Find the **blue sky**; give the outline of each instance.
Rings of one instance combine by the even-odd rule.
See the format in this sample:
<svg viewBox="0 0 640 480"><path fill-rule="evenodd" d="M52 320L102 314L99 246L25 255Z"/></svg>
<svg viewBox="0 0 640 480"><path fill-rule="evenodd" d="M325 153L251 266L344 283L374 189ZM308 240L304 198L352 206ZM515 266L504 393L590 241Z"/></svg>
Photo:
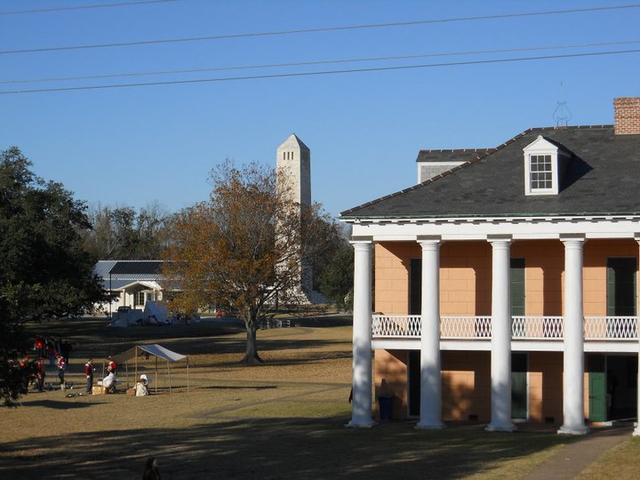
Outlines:
<svg viewBox="0 0 640 480"><path fill-rule="evenodd" d="M415 183L415 159L419 148L493 147L528 127L553 125L557 101L566 100L572 115L570 124L612 124L614 96L640 96L640 53L614 56L311 77L59 93L0 96L0 149L17 144L32 161L38 175L63 182L79 198L92 203L140 206L156 201L174 211L206 198L211 187L207 180L209 170L227 157L241 163L252 161L275 165L275 147L294 131L312 150L312 196L332 214ZM640 39L640 9L607 12L439 24L406 27L138 47L6 55L0 55L0 81L58 76L271 63L468 50L528 47ZM324 1L228 1L182 0L163 4L40 14L0 16L0 50L10 49L385 22L622 4L626 2L588 1ZM79 5L81 1L47 0L0 0L0 10ZM509 57L515 54L489 55L389 62L394 65ZM237 72L214 72L153 77L160 80L229 76ZM26 85L31 86L64 86L105 83L105 80ZM327 70L318 66L274 69L268 72ZM613 48L640 48L640 44ZM16 87L4 84L0 90Z"/></svg>

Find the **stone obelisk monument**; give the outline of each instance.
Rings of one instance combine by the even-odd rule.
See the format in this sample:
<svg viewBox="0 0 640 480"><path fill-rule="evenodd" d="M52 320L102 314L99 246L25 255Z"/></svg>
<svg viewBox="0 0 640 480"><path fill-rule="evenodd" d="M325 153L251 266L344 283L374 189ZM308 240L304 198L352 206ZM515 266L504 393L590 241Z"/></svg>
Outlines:
<svg viewBox="0 0 640 480"><path fill-rule="evenodd" d="M310 155L310 149L295 134L291 134L277 149L277 166L278 182L287 186L291 196L290 200L302 208L311 206ZM318 292L313 292L313 287L311 267L305 258L301 255L300 262L300 280L296 295L303 297L299 299L304 303L317 303L311 299L318 297Z"/></svg>

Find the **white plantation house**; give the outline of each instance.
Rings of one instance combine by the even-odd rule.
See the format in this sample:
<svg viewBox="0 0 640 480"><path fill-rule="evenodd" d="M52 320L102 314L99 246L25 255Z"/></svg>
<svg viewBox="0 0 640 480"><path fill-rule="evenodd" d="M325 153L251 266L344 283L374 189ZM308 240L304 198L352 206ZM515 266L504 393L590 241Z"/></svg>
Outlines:
<svg viewBox="0 0 640 480"><path fill-rule="evenodd" d="M495 148L420 151L417 164L418 185L342 212L342 219L353 226L352 242L355 250L352 427L373 425L372 391L392 396L394 418L415 418L420 428L441 428L444 421L486 421L488 430L512 431L517 421L557 423L559 433L584 435L590 423L638 416L638 267L640 231L640 98L619 98L614 101L615 124L528 129Z"/></svg>

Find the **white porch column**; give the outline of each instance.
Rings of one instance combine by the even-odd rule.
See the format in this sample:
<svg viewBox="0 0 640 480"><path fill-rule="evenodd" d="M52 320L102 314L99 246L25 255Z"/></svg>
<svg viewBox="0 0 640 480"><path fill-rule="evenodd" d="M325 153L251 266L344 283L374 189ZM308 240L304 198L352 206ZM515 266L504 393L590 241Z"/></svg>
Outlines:
<svg viewBox="0 0 640 480"><path fill-rule="evenodd" d="M636 424L635 428L633 432L633 436L640 437L640 322L636 321L636 328L639 345L638 362L637 404L637 417ZM636 233L635 238L640 247L640 233ZM640 300L640 296L636 291L636 306ZM640 278L636 278L636 282L637 288L640 288ZM640 273L636 273L637 277L640 277ZM637 319L640 318L636 311ZM640 267L640 261L639 263L639 269Z"/></svg>
<svg viewBox="0 0 640 480"><path fill-rule="evenodd" d="M510 236L497 236L487 238L492 247L492 275L491 364L491 423L485 428L489 431L514 431L514 426L511 419L511 345L512 329L510 283Z"/></svg>
<svg viewBox="0 0 640 480"><path fill-rule="evenodd" d="M563 304L564 316L563 388L563 424L557 432L561 434L582 435L588 431L584 421L584 377L584 326L583 303L583 251L584 237L561 238L565 251L564 286Z"/></svg>
<svg viewBox="0 0 640 480"><path fill-rule="evenodd" d="M419 236L418 240L422 249L421 294L421 362L420 419L416 427L423 429L438 429L444 426L441 420L441 381L440 340L439 278L439 265L440 237L424 237Z"/></svg>
<svg viewBox="0 0 640 480"><path fill-rule="evenodd" d="M353 350L352 373L352 417L347 426L352 427L371 427L374 423L372 419L372 366L371 331L372 311L371 306L372 298L371 294L372 284L372 237L353 237L351 242L354 247L354 288L353 311Z"/></svg>

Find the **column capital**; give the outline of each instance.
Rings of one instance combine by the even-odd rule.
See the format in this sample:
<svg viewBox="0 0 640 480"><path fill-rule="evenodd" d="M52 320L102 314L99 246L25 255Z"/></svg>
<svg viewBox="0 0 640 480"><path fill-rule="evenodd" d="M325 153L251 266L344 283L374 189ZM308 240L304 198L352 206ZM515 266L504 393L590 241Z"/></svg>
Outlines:
<svg viewBox="0 0 640 480"><path fill-rule="evenodd" d="M487 242L488 242L492 244L507 244L511 243L512 239L512 235L504 234L505 235L501 235L495 234L497 235L487 235Z"/></svg>
<svg viewBox="0 0 640 480"><path fill-rule="evenodd" d="M559 238L561 242L565 244L565 246L572 245L582 245L586 240L585 234L561 234Z"/></svg>
<svg viewBox="0 0 640 480"><path fill-rule="evenodd" d="M635 234L634 232L634 238L639 244L640 242L640 232L636 232Z"/></svg>
<svg viewBox="0 0 640 480"><path fill-rule="evenodd" d="M349 241L349 243L355 247L359 245L371 245L373 241L373 236L352 236Z"/></svg>
<svg viewBox="0 0 640 480"><path fill-rule="evenodd" d="M441 241L441 236L423 235L418 235L416 238L417 242L421 246L423 251L426 249L436 249L440 247Z"/></svg>

